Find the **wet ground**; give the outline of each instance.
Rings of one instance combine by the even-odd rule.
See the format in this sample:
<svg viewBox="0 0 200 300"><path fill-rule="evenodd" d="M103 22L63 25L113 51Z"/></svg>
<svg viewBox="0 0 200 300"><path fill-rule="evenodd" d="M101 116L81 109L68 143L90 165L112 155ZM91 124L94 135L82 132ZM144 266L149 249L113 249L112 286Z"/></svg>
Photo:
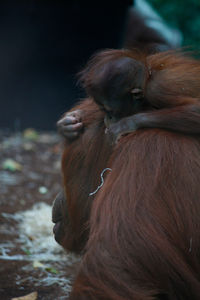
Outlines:
<svg viewBox="0 0 200 300"><path fill-rule="evenodd" d="M58 244L53 240L51 217L51 205L54 198L59 191L61 186L60 167L61 142L59 136L53 132L42 133L27 129L24 133L14 133L0 132L0 300L6 300L27 295L36 291L37 298L32 299L50 300L67 299L71 286L71 281L76 268L78 264L78 258L71 254L66 254Z"/></svg>

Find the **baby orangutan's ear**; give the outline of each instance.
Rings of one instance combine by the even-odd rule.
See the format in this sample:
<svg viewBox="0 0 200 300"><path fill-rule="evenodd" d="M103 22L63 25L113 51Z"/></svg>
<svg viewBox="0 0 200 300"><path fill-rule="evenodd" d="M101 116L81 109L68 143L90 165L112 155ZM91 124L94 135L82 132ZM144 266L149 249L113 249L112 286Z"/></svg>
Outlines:
<svg viewBox="0 0 200 300"><path fill-rule="evenodd" d="M143 93L142 89L138 88L135 88L131 90L131 94L133 94L133 98L136 99L144 98L143 97Z"/></svg>

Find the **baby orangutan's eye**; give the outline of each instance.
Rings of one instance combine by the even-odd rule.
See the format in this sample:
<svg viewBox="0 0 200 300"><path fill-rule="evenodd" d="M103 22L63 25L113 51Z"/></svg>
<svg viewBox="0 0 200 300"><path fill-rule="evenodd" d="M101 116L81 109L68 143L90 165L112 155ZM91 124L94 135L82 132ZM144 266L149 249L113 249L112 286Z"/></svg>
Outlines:
<svg viewBox="0 0 200 300"><path fill-rule="evenodd" d="M138 99L143 98L143 93L142 89L138 88L134 88L129 92L133 95L134 99Z"/></svg>

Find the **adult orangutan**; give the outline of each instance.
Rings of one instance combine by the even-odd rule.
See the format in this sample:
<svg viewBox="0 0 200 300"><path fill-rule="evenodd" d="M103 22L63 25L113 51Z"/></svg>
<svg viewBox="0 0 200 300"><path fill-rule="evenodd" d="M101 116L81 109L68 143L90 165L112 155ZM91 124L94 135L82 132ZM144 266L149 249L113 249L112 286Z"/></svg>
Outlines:
<svg viewBox="0 0 200 300"><path fill-rule="evenodd" d="M99 54L90 62L82 76L82 80L90 99L84 101L58 123L59 128L69 139L79 134L79 138L68 140L64 150L62 163L66 201L57 200L54 205L53 220L58 221L55 227L55 237L67 249L79 252L84 250L84 256L69 299L151 300L156 299L199 299L200 289L200 241L199 237L200 227L200 187L199 183L200 173L200 62L179 53L171 52L157 54L146 57L139 57L134 52L125 50L114 50ZM101 173L105 168L109 168L103 186L97 191ZM107 131L119 141L114 146L110 141L110 135L104 133L107 125Z"/></svg>

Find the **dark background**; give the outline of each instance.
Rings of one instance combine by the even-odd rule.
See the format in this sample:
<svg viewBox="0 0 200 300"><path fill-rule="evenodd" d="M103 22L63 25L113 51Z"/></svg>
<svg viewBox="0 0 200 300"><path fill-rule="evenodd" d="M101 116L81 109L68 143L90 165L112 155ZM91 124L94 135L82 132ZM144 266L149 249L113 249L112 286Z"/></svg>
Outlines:
<svg viewBox="0 0 200 300"><path fill-rule="evenodd" d="M12 129L19 130L28 127L33 127L39 129L53 129L57 120L83 93L77 86L77 79L76 74L84 65L88 59L97 49L121 47L127 9L129 1L124 0L112 1L59 1L32 1L28 0L20 1L5 0L0 2L0 128L8 127Z"/></svg>

